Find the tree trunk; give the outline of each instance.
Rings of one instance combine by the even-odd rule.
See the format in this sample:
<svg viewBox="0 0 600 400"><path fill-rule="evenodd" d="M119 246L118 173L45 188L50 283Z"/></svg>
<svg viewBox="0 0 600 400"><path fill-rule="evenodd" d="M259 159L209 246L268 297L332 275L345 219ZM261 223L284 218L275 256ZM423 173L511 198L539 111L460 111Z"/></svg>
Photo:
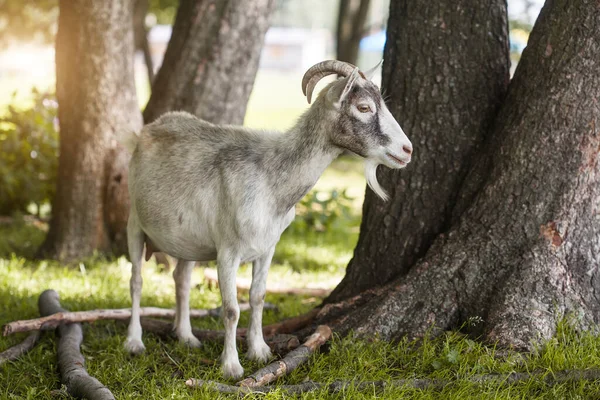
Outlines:
<svg viewBox="0 0 600 400"><path fill-rule="evenodd" d="M126 249L125 230L128 210L127 173L128 156L115 139L115 134L124 130L139 130L142 121L136 98L133 73L133 60L134 42L132 24L134 0L110 0L99 2L91 2L84 0L61 0L56 47L57 91L61 139L57 191L53 204L53 214L48 235L40 251L42 255L63 260L71 260L90 255L96 250L122 252Z"/></svg>
<svg viewBox="0 0 600 400"><path fill-rule="evenodd" d="M274 0L251 0L242 2L230 0L181 0L164 61L155 79L151 97L144 113L144 120L149 123L165 112L175 110L185 110L213 123L241 124L244 118L247 102L253 85L262 46Z"/></svg>
<svg viewBox="0 0 600 400"><path fill-rule="evenodd" d="M600 168L598 162L600 147L598 124L600 92L600 8L595 0L548 0L537 21L501 109L482 150L483 155L474 164L457 197L454 223L447 233L439 235L427 252L407 273L383 287L377 288L339 304L326 306L318 320L336 320L340 333L353 329L363 335L379 334L382 338L421 337L430 329L434 332L482 319L472 330L492 341L521 348L530 348L535 340L552 336L559 319L573 314L581 328L600 321L600 300L596 292L600 289L600 223ZM390 246L396 243L386 238Z"/></svg>
<svg viewBox="0 0 600 400"><path fill-rule="evenodd" d="M147 0L137 0L135 5L133 18L135 46L136 50L141 50L143 54L148 76L149 83L151 86L154 79L154 64L150 49L148 37L148 31L145 24L145 21L149 5Z"/></svg>
<svg viewBox="0 0 600 400"><path fill-rule="evenodd" d="M390 191L392 199L386 204L367 188L359 241L345 277L327 301L337 301L357 294L368 288L384 284L406 273L416 260L423 256L439 233L448 229L458 191L472 161L496 115L507 88L509 79L509 55L506 4L504 0L485 2L467 0L424 3L418 0L391 2L383 69L382 91L388 96L389 108L414 144L413 160L406 170L399 171L380 168L378 176L382 185Z"/></svg>
<svg viewBox="0 0 600 400"><path fill-rule="evenodd" d="M356 65L358 58L360 42L365 33L365 26L370 4L370 0L340 0L336 36L336 47L337 59L343 61Z"/></svg>

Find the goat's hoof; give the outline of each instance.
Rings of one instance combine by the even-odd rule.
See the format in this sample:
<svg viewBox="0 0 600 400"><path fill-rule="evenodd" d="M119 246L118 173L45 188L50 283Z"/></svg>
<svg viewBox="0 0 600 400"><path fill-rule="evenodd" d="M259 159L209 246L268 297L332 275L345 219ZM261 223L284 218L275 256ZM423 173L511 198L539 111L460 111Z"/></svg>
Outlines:
<svg viewBox="0 0 600 400"><path fill-rule="evenodd" d="M140 339L128 338L127 339L124 344L125 349L131 354L134 355L138 355L144 352L145 351L145 347L143 343Z"/></svg>
<svg viewBox="0 0 600 400"><path fill-rule="evenodd" d="M271 350L269 346L263 341L261 344L253 346L249 346L246 356L248 359L253 360L259 363L263 364L267 362L272 356Z"/></svg>
<svg viewBox="0 0 600 400"><path fill-rule="evenodd" d="M238 379L242 378L244 372L243 368L239 362L239 360L235 360L234 362L223 363L221 367L222 372L225 379Z"/></svg>
<svg viewBox="0 0 600 400"><path fill-rule="evenodd" d="M201 342L195 336L191 335L192 336L179 336L178 341L182 344L188 347L193 348L197 348L201 347Z"/></svg>

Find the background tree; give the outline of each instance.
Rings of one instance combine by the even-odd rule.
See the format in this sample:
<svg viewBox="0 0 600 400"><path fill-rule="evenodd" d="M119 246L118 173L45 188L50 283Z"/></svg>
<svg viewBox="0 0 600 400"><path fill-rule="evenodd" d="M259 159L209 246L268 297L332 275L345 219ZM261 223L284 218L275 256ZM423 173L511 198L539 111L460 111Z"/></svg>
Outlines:
<svg viewBox="0 0 600 400"><path fill-rule="evenodd" d="M139 130L142 122L135 91L133 72L134 41L132 20L134 0L113 0L91 3L85 0L61 0L56 44L57 93L61 140L57 192L53 202L53 213L47 238L41 249L43 255L64 260L74 259L91 254L96 250L107 252L116 247L122 251L125 247L125 230L128 204L126 172L128 157L114 138L120 130Z"/></svg>
<svg viewBox="0 0 600 400"><path fill-rule="evenodd" d="M149 83L151 86L154 79L154 64L148 38L148 30L146 26L146 17L149 5L148 0L137 0L135 6L133 18L135 46L136 50L142 51L147 71Z"/></svg>
<svg viewBox="0 0 600 400"><path fill-rule="evenodd" d="M140 26L145 0L115 0L89 7L80 2L60 2L59 27L57 37L57 93L61 131L61 151L57 192L53 205L53 215L48 236L40 252L45 256L67 260L83 257L95 251L122 253L126 250L125 231L129 205L126 186L128 156L115 140L114 134L126 129L139 130L141 125L133 80L134 24L134 8L137 1L138 13L135 23ZM257 0L250 3L206 1L182 0L164 61L153 88L153 93L145 114L149 120L169 110L184 109L215 122L242 123L257 68L260 51L268 23L268 16L273 4L272 0Z"/></svg>
<svg viewBox="0 0 600 400"><path fill-rule="evenodd" d="M274 5L274 0L254 0L242 2L228 0L224 1L208 0L181 0L164 60L152 88L152 94L144 113L144 120L149 123L165 112L175 110L185 110L213 123L242 124L247 103L254 81L264 37L269 25L269 17Z"/></svg>
<svg viewBox="0 0 600 400"><path fill-rule="evenodd" d="M366 32L365 22L366 22L371 2L370 0L340 0L336 32L336 56L338 60L345 61L355 65L357 64L360 42Z"/></svg>
<svg viewBox="0 0 600 400"><path fill-rule="evenodd" d="M600 179L598 159L600 140L597 124L600 89L600 10L593 0L548 0L541 12L505 98L507 61L505 4L499 1L485 9L474 1L444 2L429 7L417 1L392 2L383 86L390 91L392 108L416 145L414 167L400 173L381 171L381 178L387 187L394 187L394 199L387 205L368 192L360 240L345 279L329 301L347 300L325 307L319 319L336 321L340 332L354 329L363 334L379 334L386 339L423 336L433 325L435 331L459 326L474 316L484 320L473 331L501 344L530 348L532 339L549 338L561 317L573 313L582 327L600 321L600 305L596 295L600 282L597 267L600 263L600 227L596 221L599 211ZM467 45L478 48L481 55L472 54L488 78L484 83L472 64L459 64L455 58L462 43L462 51L470 51ZM455 112L439 103L443 100L451 104L462 104ZM491 89L477 90L487 82ZM458 85L460 93L447 92ZM502 99L500 112L494 112ZM421 30L410 29L416 23Z"/></svg>

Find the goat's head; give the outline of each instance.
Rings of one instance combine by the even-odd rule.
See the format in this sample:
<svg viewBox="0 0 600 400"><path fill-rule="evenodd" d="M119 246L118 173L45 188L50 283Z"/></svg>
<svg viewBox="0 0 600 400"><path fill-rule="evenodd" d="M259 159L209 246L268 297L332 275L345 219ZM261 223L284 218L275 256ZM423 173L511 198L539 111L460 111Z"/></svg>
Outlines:
<svg viewBox="0 0 600 400"><path fill-rule="evenodd" d="M385 200L389 197L378 183L376 177L376 167L381 164L393 169L403 168L411 161L412 144L386 106L378 88L370 79L370 73L365 74L351 64L333 60L329 60L317 64L307 70L302 81L302 89L310 104L313 91L317 83L327 75L338 74L341 78L331 83L320 92L319 99L322 107L326 107L334 119L335 128L329 132L330 139L334 145L362 156L366 159L365 172L368 183L375 193ZM376 66L371 72L375 72Z"/></svg>

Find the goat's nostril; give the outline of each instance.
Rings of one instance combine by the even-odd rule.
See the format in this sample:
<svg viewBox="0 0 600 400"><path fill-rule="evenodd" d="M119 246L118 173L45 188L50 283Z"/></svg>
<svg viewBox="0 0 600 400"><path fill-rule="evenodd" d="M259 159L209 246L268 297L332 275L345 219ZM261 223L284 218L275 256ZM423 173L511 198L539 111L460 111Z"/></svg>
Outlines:
<svg viewBox="0 0 600 400"><path fill-rule="evenodd" d="M405 152L410 155L410 153L411 155L413 150L412 147L405 145L403 147L404 152Z"/></svg>

